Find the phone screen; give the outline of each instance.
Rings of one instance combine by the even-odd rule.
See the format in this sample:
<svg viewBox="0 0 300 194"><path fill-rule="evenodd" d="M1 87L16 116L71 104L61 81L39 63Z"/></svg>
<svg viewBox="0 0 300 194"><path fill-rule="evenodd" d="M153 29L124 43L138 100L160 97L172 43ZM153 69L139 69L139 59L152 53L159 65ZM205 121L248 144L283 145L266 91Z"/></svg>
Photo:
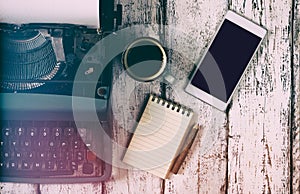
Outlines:
<svg viewBox="0 0 300 194"><path fill-rule="evenodd" d="M191 84L196 87L215 97L224 102L227 102L239 81L244 71L252 57L261 40L260 37L246 30L230 21L225 19L209 49L195 73L191 81Z"/></svg>

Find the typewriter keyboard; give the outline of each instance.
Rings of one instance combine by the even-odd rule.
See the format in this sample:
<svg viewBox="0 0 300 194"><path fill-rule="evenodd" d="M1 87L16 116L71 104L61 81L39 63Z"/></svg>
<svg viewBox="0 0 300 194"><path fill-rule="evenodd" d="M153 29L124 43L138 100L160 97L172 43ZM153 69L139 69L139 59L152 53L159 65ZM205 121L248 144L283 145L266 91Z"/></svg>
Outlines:
<svg viewBox="0 0 300 194"><path fill-rule="evenodd" d="M76 128L76 127L74 122L48 121L1 121L1 127L0 150L1 155L0 160L0 173L1 177L47 178L64 177L84 177L101 176L103 173L103 161L96 156L90 149L93 145L92 134L89 134L89 130L85 128Z"/></svg>

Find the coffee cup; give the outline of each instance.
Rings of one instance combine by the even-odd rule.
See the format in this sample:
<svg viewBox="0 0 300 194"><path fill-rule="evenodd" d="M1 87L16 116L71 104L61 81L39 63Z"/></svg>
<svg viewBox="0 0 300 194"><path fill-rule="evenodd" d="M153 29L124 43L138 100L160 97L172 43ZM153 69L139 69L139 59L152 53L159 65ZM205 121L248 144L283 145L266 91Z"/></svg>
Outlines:
<svg viewBox="0 0 300 194"><path fill-rule="evenodd" d="M153 38L149 37L143 37L137 39L130 43L123 53L122 60L125 69L129 76L138 81L145 82L153 81L159 77L163 74L166 68L167 64L167 57L166 52L163 47L159 41Z"/></svg>

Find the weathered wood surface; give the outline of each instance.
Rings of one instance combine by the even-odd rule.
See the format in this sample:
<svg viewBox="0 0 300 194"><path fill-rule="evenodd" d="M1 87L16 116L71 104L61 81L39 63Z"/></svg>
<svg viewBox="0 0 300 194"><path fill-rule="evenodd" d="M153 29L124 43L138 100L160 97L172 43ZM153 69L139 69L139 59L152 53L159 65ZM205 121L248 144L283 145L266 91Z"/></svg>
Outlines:
<svg viewBox="0 0 300 194"><path fill-rule="evenodd" d="M174 86L167 86L166 93L166 98L171 99L191 108L198 114L198 122L203 126L203 130L198 135L190 152L178 175L175 175L165 182L164 193L224 193L226 189L227 141L226 114L215 109L187 94L183 90L185 86L187 77L211 39L216 29L220 23L226 11L227 5L226 1L213 0L211 1L195 1L183 0L181 1L173 0L168 2L168 25L170 26L167 31L166 40L168 47L173 50L169 54L170 73L177 78Z"/></svg>
<svg viewBox="0 0 300 194"><path fill-rule="evenodd" d="M173 86L162 84L161 79L150 83L142 83L135 81L126 74L120 64L116 63L114 67L113 98L112 96L113 111L114 155L113 160L119 165L114 165L111 179L104 183L86 184L69 184L47 185L0 183L0 193L133 193L300 193L300 72L299 68L300 54L300 0L269 1L265 0L199 0L195 1L183 0L119 0L123 5L123 29L133 25L144 24L153 25L167 23L168 26L156 26L149 32L134 30L130 33L136 36L151 36L161 40L169 49L169 71L178 78ZM115 146L126 146L129 138L146 96L149 92L153 92L180 103L193 108L198 115L198 121L204 128L197 136L194 144L178 174L165 181L147 173L137 170L125 168L118 163L123 152ZM228 8L229 8L264 26L268 29L268 34L252 63L233 98L231 107L227 113L223 113L200 101L188 95L182 91L186 77L205 49Z"/></svg>
<svg viewBox="0 0 300 194"><path fill-rule="evenodd" d="M293 193L300 193L300 0L294 2L293 6L294 10L293 27L293 39L292 37L293 45L292 43L293 49L293 54L292 58L293 62L293 85L293 99L294 99L293 103L292 123L292 152L292 170L293 174L292 179L292 187Z"/></svg>
<svg viewBox="0 0 300 194"><path fill-rule="evenodd" d="M233 0L230 4L230 8L244 15L250 19L266 27L268 31L267 36L261 48L258 52L253 62L240 86L238 91L234 97L232 107L229 113L229 149L228 164L229 168L228 173L228 193L290 193L290 187L291 166L290 155L290 140L291 124L289 121L291 113L291 91L292 77L291 60L292 48L290 47L292 31L291 26L292 1L246 1L242 2L237 0Z"/></svg>

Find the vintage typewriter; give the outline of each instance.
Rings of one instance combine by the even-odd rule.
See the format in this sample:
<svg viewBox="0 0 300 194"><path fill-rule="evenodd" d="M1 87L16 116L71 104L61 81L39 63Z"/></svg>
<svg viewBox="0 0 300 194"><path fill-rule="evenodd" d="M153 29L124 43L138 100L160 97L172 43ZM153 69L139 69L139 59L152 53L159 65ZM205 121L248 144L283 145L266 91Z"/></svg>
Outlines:
<svg viewBox="0 0 300 194"><path fill-rule="evenodd" d="M109 178L111 174L111 168L112 148L110 138L111 132L110 119L110 95L112 80L112 68L111 64L103 66L100 61L90 63L90 68L82 72L78 69L83 59L94 45L100 40L112 32L121 21L122 5L115 5L113 0L99 0L99 17L100 23L98 28L78 24L64 23L27 23L23 24L1 23L0 28L0 59L1 75L0 86L1 90L0 99L1 116L0 121L1 132L0 137L0 182L54 183L71 183L103 181ZM103 68L103 72L96 81L89 79L90 74L97 68ZM96 85L93 94L85 89L91 85ZM84 75L79 79L75 79L78 74ZM74 106L78 115L74 115ZM74 93L74 84L77 88Z"/></svg>

